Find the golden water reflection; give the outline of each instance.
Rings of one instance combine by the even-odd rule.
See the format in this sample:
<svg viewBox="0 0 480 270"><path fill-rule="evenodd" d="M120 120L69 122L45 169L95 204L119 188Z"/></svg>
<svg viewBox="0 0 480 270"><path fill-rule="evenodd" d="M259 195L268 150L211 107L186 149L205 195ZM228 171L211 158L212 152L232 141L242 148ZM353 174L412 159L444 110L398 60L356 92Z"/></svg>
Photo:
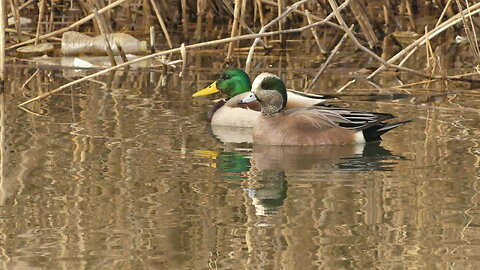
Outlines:
<svg viewBox="0 0 480 270"><path fill-rule="evenodd" d="M393 102L358 102L351 105L361 109L386 112L414 121L385 135L381 144L305 148L257 146L240 141L224 143L202 119L211 103L206 100L191 100L191 93L207 85L216 74L195 72L185 78L167 77L166 86L158 85L158 74L129 73L123 82L116 78L108 89L107 84L91 81L30 107L34 114L19 110L15 106L24 93L18 91L30 73L16 70L18 75L5 94L2 106L3 150L0 201L0 269L218 269L231 268L302 269L438 268L473 269L480 267L478 190L479 186L479 114L468 110L458 112L458 108L475 108L480 99L474 90L434 101L437 108L417 107L419 103L430 105L429 101L415 97ZM42 71L45 76L32 79L38 87L45 87L55 72ZM108 77L102 77L100 82L108 82Z"/></svg>

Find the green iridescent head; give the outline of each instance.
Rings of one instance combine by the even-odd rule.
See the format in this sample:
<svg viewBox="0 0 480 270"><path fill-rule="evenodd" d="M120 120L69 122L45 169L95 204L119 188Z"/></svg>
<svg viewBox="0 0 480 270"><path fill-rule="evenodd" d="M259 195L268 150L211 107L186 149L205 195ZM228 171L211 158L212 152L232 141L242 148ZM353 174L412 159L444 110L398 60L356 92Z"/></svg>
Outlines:
<svg viewBox="0 0 480 270"><path fill-rule="evenodd" d="M249 92L251 88L251 84L249 76L242 70L238 69L231 69L225 71L220 74L220 78L209 86L208 87L193 94L193 97L210 95L220 91L225 94L230 98L231 98L242 93Z"/></svg>

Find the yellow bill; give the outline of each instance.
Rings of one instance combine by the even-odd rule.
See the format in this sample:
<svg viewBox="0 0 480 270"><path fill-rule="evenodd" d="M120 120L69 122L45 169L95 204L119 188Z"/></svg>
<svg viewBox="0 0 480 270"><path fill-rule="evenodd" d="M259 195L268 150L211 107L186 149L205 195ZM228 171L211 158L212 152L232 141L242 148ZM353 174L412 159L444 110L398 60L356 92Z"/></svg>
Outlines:
<svg viewBox="0 0 480 270"><path fill-rule="evenodd" d="M209 95L219 92L219 90L216 85L216 81L204 89L197 92L192 95L192 97L206 96Z"/></svg>
<svg viewBox="0 0 480 270"><path fill-rule="evenodd" d="M205 157L215 159L218 157L219 153L218 151L204 150L195 150L194 153L195 156Z"/></svg>

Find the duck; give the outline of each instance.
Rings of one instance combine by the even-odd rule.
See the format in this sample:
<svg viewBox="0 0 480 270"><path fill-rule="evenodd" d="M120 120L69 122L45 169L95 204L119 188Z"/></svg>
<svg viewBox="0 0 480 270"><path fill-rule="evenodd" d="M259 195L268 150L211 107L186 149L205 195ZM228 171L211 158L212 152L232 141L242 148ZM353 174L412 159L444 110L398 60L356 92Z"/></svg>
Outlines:
<svg viewBox="0 0 480 270"><path fill-rule="evenodd" d="M251 83L250 78L247 73L240 69L230 69L222 72L217 80L212 83L207 87L193 94L193 97L205 96L220 92L226 95L227 97L215 103L207 114L207 120L213 125L217 125L239 127L246 127L251 128L256 119L260 114L261 105L257 102L253 102L248 104L238 104L242 99L249 95L251 88ZM285 105L287 109L313 106L322 102L327 98L324 96L305 93L289 89L287 92L289 102Z"/></svg>
<svg viewBox="0 0 480 270"><path fill-rule="evenodd" d="M411 120L389 123L384 121L395 117L391 114L352 110L340 107L320 105L302 108L286 109L288 98L284 82L276 75L269 73L262 73L256 77L252 84L252 88L248 96L241 100L240 104L247 104L251 102L259 102L261 106L261 115L256 119L252 131L252 136L254 144L275 145L338 145L370 142L381 140L381 135L395 128L410 122Z"/></svg>

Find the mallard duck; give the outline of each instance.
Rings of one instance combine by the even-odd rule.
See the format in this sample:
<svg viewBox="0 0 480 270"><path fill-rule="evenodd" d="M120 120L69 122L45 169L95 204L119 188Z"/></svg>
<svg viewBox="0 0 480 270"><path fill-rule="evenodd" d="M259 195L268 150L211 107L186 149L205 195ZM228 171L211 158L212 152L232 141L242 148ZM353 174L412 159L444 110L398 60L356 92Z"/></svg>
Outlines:
<svg viewBox="0 0 480 270"><path fill-rule="evenodd" d="M220 91L228 97L217 102L209 111L206 118L214 125L234 126L243 127L252 127L255 120L260 114L260 105L257 101L248 104L239 104L239 102L248 95L251 89L251 84L249 76L243 70L237 69L232 69L224 71L220 74L220 78L204 89L193 94L193 97L210 95ZM288 102L286 108L290 108L309 107L324 101L324 97L319 95L309 94L291 90L287 90Z"/></svg>
<svg viewBox="0 0 480 270"><path fill-rule="evenodd" d="M361 143L380 140L380 136L389 130L410 122L410 120L392 123L382 122L395 117L391 114L357 111L329 106L316 106L286 110L287 98L286 88L282 80L275 75L268 73L263 73L256 77L252 85L252 89L248 96L241 100L241 103L247 103L258 100L261 105L261 115L257 118L252 131L253 143L271 145L317 145L338 144Z"/></svg>

